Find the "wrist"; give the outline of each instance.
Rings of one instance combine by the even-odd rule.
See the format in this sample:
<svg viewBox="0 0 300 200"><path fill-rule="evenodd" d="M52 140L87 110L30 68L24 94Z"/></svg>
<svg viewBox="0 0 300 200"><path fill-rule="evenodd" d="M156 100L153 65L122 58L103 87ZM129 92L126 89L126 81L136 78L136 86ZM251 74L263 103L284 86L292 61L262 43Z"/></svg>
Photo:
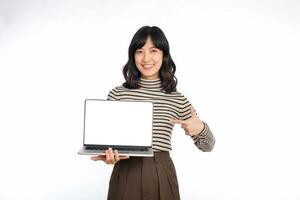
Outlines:
<svg viewBox="0 0 300 200"><path fill-rule="evenodd" d="M205 130L205 123L203 121L199 121L201 122L197 131L197 134L195 135L202 135Z"/></svg>

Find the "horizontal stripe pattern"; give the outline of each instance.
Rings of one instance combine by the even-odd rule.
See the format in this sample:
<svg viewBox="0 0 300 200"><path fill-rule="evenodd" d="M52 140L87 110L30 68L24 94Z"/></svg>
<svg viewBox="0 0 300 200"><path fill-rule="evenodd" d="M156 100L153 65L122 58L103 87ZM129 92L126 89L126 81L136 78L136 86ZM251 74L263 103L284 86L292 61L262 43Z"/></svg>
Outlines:
<svg viewBox="0 0 300 200"><path fill-rule="evenodd" d="M191 114L190 107L191 105L187 98L179 92L173 92L170 94L165 93L162 88L160 79L150 80L142 79L142 77L139 81L140 88L136 89L129 89L122 86L116 87L110 91L107 98L110 100L132 100L149 101L153 102L154 106L153 119L153 135L152 142L154 151L169 151L172 149L171 145L171 141L172 131L174 126L169 120L173 118L182 120L186 120L190 118ZM204 128L198 136L191 136L196 146L203 151L209 151L212 147L214 143L214 138L207 124L203 123L205 124Z"/></svg>

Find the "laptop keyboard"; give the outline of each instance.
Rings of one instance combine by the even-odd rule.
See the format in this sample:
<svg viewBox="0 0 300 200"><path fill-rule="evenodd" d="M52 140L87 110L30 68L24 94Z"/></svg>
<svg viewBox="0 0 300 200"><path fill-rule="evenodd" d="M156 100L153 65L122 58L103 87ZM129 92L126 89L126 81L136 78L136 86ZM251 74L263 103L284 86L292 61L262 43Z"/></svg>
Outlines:
<svg viewBox="0 0 300 200"><path fill-rule="evenodd" d="M145 147L136 147L120 146L114 146L110 148L114 149L112 150L125 151L148 151L149 148ZM110 147L94 146L86 146L86 150L106 150Z"/></svg>

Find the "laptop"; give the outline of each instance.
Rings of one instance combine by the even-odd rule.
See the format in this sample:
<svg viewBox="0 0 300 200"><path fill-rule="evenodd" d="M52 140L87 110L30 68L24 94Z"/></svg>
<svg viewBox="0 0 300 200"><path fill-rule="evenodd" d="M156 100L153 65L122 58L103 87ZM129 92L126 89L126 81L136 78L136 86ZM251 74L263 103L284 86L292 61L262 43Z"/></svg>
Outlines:
<svg viewBox="0 0 300 200"><path fill-rule="evenodd" d="M149 157L153 156L152 143L153 112L153 103L146 101L119 101L99 99L86 99L84 103L84 121L83 142L83 146L78 153L82 155L105 155L105 151L110 147L114 150L118 150L119 155Z"/></svg>

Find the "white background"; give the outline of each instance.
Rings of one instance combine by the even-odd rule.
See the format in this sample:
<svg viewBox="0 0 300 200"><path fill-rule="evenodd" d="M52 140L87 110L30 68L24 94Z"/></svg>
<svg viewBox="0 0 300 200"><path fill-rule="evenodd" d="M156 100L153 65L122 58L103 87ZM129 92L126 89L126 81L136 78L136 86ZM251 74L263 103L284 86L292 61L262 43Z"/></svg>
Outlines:
<svg viewBox="0 0 300 200"><path fill-rule="evenodd" d="M76 155L82 143L83 115L83 103L85 98L106 98L108 91L123 82L121 70L127 59L127 49L134 32L143 25L156 25L162 28L169 40L172 56L177 66L178 90L185 94L194 105L200 117L209 124L217 140L214 152L204 153L198 150L179 127L175 128L172 141L173 149L172 155L177 171L182 199L227 200L265 199L280 200L300 199L299 127L300 99L299 91L300 43L300 1L283 0L271 1L209 1L159 0L153 1L47 0L0 0L0 185L0 200L26 200L105 199L112 167L100 162L92 162L88 156Z"/></svg>

